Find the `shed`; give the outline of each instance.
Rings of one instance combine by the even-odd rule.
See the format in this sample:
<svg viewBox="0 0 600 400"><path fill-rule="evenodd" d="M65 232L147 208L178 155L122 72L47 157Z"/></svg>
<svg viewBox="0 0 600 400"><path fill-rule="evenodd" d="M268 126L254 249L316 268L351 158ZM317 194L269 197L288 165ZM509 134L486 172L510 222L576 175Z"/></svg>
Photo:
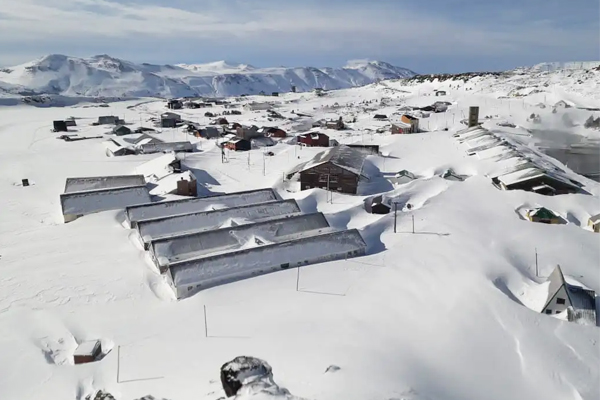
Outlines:
<svg viewBox="0 0 600 400"><path fill-rule="evenodd" d="M189 180L182 177L177 182L177 187L176 194L182 196L186 196L197 197L197 180L191 175Z"/></svg>
<svg viewBox="0 0 600 400"><path fill-rule="evenodd" d="M181 120L181 116L178 114L170 112L166 112L161 115L161 127L166 128L173 128L177 127L177 125Z"/></svg>
<svg viewBox="0 0 600 400"><path fill-rule="evenodd" d="M405 114L401 116L401 121L411 126L410 133L417 133L420 131L419 126L419 119L415 117L408 114Z"/></svg>
<svg viewBox="0 0 600 400"><path fill-rule="evenodd" d="M329 129L342 130L346 127L343 121L341 116L336 120L331 120L325 121L325 127Z"/></svg>
<svg viewBox="0 0 600 400"><path fill-rule="evenodd" d="M66 122L61 120L55 120L57 121L53 121L53 131L56 132L67 132L68 130Z"/></svg>
<svg viewBox="0 0 600 400"><path fill-rule="evenodd" d="M236 128L236 136L248 140L258 137L263 136L262 132L260 132L257 126L253 125L251 126L240 126Z"/></svg>
<svg viewBox="0 0 600 400"><path fill-rule="evenodd" d="M450 169L445 170L440 176L445 179L447 180L456 181L464 181L466 178L466 176L457 174L454 170Z"/></svg>
<svg viewBox="0 0 600 400"><path fill-rule="evenodd" d="M391 134L407 134L411 133L412 128L411 124L400 121L396 121L392 123L391 128Z"/></svg>
<svg viewBox="0 0 600 400"><path fill-rule="evenodd" d="M227 119L223 117L219 118L218 118L210 123L212 124L210 125L229 125L229 123Z"/></svg>
<svg viewBox="0 0 600 400"><path fill-rule="evenodd" d="M112 130L112 133L116 135L117 136L122 136L132 134L132 133L131 129L123 125L117 125L119 126L115 126Z"/></svg>
<svg viewBox="0 0 600 400"><path fill-rule="evenodd" d="M183 107L183 103L180 100L176 99L169 99L167 103L167 108L172 109L180 109Z"/></svg>
<svg viewBox="0 0 600 400"><path fill-rule="evenodd" d="M202 137L208 139L216 138L220 136L220 132L219 131L216 127L212 126L208 126L208 127L203 128L198 131L201 138Z"/></svg>
<svg viewBox="0 0 600 400"><path fill-rule="evenodd" d="M297 136L297 141L307 146L316 147L329 147L330 143L329 137L325 134L318 132L308 132L310 133L302 134Z"/></svg>
<svg viewBox="0 0 600 400"><path fill-rule="evenodd" d="M527 211L526 215L529 220L533 222L548 224L563 224L565 223L564 219L552 211L544 207L533 209Z"/></svg>
<svg viewBox="0 0 600 400"><path fill-rule="evenodd" d="M560 314L567 310L567 321L597 326L596 307L596 295L594 291L585 287L571 279L568 281L565 277L560 266L557 266L547 280L549 284L547 298L541 312L545 314L552 315Z"/></svg>
<svg viewBox="0 0 600 400"><path fill-rule="evenodd" d="M98 119L97 124L100 125L117 125L119 122L119 118L116 116L100 116Z"/></svg>
<svg viewBox="0 0 600 400"><path fill-rule="evenodd" d="M224 148L235 151L247 151L251 150L251 142L248 140L240 138L236 138L228 141L224 143Z"/></svg>
<svg viewBox="0 0 600 400"><path fill-rule="evenodd" d="M79 344L75 351L73 356L74 364L81 364L88 363L96 361L100 357L102 353L101 342L98 340L94 340L92 341L86 341Z"/></svg>
<svg viewBox="0 0 600 400"><path fill-rule="evenodd" d="M594 232L599 233L600 233L600 214L596 214L596 215L590 217L588 221L588 226L591 227Z"/></svg>
<svg viewBox="0 0 600 400"><path fill-rule="evenodd" d="M270 137L283 138L287 137L287 133L284 130L277 127L264 127L260 130L264 136Z"/></svg>
<svg viewBox="0 0 600 400"><path fill-rule="evenodd" d="M77 126L77 125L76 121L74 117L70 117L66 119L65 118L65 122L67 126L68 127L72 127Z"/></svg>
<svg viewBox="0 0 600 400"><path fill-rule="evenodd" d="M391 178L389 178L389 181L394 184L398 185L405 184L411 182L416 179L415 175L409 171L405 170L401 170Z"/></svg>

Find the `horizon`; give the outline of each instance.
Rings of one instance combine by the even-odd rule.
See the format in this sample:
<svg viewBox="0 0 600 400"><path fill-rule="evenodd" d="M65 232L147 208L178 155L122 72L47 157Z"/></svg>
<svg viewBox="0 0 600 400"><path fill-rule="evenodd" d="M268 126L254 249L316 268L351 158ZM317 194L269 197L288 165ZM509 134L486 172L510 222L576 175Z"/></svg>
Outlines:
<svg viewBox="0 0 600 400"><path fill-rule="evenodd" d="M425 4L412 0L380 0L370 3L358 0L333 0L325 4L312 0L305 1L301 6L292 1L253 0L252 5L236 0L225 1L155 0L62 0L60 5L50 5L41 0L23 0L5 5L1 13L0 40L1 66L8 67L35 60L46 54L60 54L84 58L99 53L136 63L165 64L205 64L226 59L260 68L287 66L344 67L350 60L361 59L383 61L421 74L508 70L546 62L595 61L600 59L599 19L600 5L596 0L582 0L565 12L565 5L557 0L530 0L515 9L508 0L485 4L472 0L433 0ZM79 26L89 27L83 32Z"/></svg>

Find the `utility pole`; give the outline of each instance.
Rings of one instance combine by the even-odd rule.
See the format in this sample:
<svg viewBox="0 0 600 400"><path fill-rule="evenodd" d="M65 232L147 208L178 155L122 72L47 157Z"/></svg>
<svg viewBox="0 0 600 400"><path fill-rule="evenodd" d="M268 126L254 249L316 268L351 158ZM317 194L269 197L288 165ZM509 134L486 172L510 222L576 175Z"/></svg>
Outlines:
<svg viewBox="0 0 600 400"><path fill-rule="evenodd" d="M299 284L300 270L300 266L297 267L297 271L296 288L297 293L299 290Z"/></svg>
<svg viewBox="0 0 600 400"><path fill-rule="evenodd" d="M537 248L535 248L535 265L536 277L539 277L539 272L538 257Z"/></svg>
<svg viewBox="0 0 600 400"><path fill-rule="evenodd" d="M397 202L394 202L394 233L397 233Z"/></svg>
<svg viewBox="0 0 600 400"><path fill-rule="evenodd" d="M117 383L120 383L120 347L122 346L118 345L117 350Z"/></svg>
<svg viewBox="0 0 600 400"><path fill-rule="evenodd" d="M203 306L204 311L204 315L205 331L205 336L207 339L208 335L207 318L206 309L206 305Z"/></svg>
<svg viewBox="0 0 600 400"><path fill-rule="evenodd" d="M264 151L263 153L263 176L267 175L266 174L266 157Z"/></svg>
<svg viewBox="0 0 600 400"><path fill-rule="evenodd" d="M412 232L414 235L415 231L415 224L414 219L414 215L415 214L411 215L412 219Z"/></svg>

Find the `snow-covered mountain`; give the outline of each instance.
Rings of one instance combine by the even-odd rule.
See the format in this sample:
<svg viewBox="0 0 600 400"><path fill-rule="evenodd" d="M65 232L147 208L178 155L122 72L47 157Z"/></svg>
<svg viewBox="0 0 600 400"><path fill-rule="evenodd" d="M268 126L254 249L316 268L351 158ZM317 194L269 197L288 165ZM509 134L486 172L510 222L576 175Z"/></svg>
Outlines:
<svg viewBox="0 0 600 400"><path fill-rule="evenodd" d="M326 89L340 89L366 85L379 80L404 78L414 76L415 72L378 61L365 61L342 68L287 67L269 68L256 68L250 65L221 61L207 64L187 65L169 65L137 64L105 55L100 55L89 58L79 58L62 55L49 55L33 61L13 67L0 69L0 92L20 95L45 94L76 96L131 97L151 96L174 97L201 95L213 95L226 96L290 91L293 85L299 91L308 91L318 87Z"/></svg>

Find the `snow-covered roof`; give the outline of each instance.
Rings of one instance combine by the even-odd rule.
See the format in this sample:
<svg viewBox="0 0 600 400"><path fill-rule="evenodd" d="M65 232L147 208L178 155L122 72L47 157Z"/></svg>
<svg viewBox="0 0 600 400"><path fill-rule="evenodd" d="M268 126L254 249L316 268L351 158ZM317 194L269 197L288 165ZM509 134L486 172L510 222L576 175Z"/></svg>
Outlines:
<svg viewBox="0 0 600 400"><path fill-rule="evenodd" d="M93 341L86 341L79 344L74 353L74 356L93 356L98 350L101 345L100 341L96 340L91 340Z"/></svg>
<svg viewBox="0 0 600 400"><path fill-rule="evenodd" d="M192 151L194 147L191 142L187 141L182 141L180 142L170 142L152 143L144 144L139 146L140 150L144 153L166 152L169 151Z"/></svg>
<svg viewBox="0 0 600 400"><path fill-rule="evenodd" d="M248 244L253 245L256 238L264 243L277 242L294 234L328 228L329 224L322 213L312 213L274 219L268 221L230 227L224 227L220 229L177 236L157 240L150 242L150 249L155 260L163 258L170 262L183 260L224 250L230 250L242 248Z"/></svg>
<svg viewBox="0 0 600 400"><path fill-rule="evenodd" d="M126 212L127 219L131 223L135 223L140 221L191 213L205 211L218 207L226 207L228 208L277 200L277 196L274 190L269 188L238 192L206 197L186 199L146 204L131 207L127 207Z"/></svg>
<svg viewBox="0 0 600 400"><path fill-rule="evenodd" d="M542 311L546 308L551 301L562 288L564 286L566 290L568 298L575 312L578 313L578 318L581 318L596 326L596 304L594 291L584 286L572 278L564 275L560 266L557 266L548 278L549 285L547 298L544 307Z"/></svg>
<svg viewBox="0 0 600 400"><path fill-rule="evenodd" d="M537 167L531 167L513 172L503 175L499 176L497 179L506 185L511 185L517 183L536 177L544 175L545 171Z"/></svg>
<svg viewBox="0 0 600 400"><path fill-rule="evenodd" d="M265 245L218 255L188 260L170 265L171 275L176 286L181 287L200 284L204 287L213 286L227 280L232 281L247 278L260 273L266 268L261 264L268 263L276 270L286 265L290 267L317 259L333 259L342 257L348 253L365 251L366 245L358 230L353 229L312 236L290 241Z"/></svg>
<svg viewBox="0 0 600 400"><path fill-rule="evenodd" d="M150 202L150 196L146 186L133 186L135 187L116 188L96 190L81 192L76 192L61 194L60 199L63 215L85 215L97 212L124 208L132 205Z"/></svg>
<svg viewBox="0 0 600 400"><path fill-rule="evenodd" d="M554 217L559 217L559 215L553 211L547 208L543 207L539 207L528 211L528 214L531 216L535 216L539 214L546 213Z"/></svg>
<svg viewBox="0 0 600 400"><path fill-rule="evenodd" d="M296 200L290 199L288 200L263 202L259 204L254 204L217 210L198 212L155 219L142 221L138 221L137 226L140 236L144 243L149 243L151 240L159 238L187 232L198 232L210 229L214 229L229 218L238 219L243 223L255 222L269 218L286 215L293 215L301 212Z"/></svg>
<svg viewBox="0 0 600 400"><path fill-rule="evenodd" d="M600 223L600 213L593 216L591 216L589 220L594 224Z"/></svg>
<svg viewBox="0 0 600 400"><path fill-rule="evenodd" d="M141 186L146 183L143 175L121 175L117 176L108 176L86 177L67 178L65 186L64 193L68 193L85 191L103 189L118 188L136 186Z"/></svg>
<svg viewBox="0 0 600 400"><path fill-rule="evenodd" d="M112 140L105 140L107 141L103 141L102 143L105 148L113 153L117 152L123 149L123 147Z"/></svg>
<svg viewBox="0 0 600 400"><path fill-rule="evenodd" d="M176 154L172 153L166 153L144 163L135 168L135 172L144 176L145 177L155 177L159 179L171 173L169 165L178 160Z"/></svg>
<svg viewBox="0 0 600 400"><path fill-rule="evenodd" d="M168 174L157 180L152 183L157 186L150 189L150 194L159 196L177 192L178 186L178 181L184 180L189 182L197 180L192 171L188 170L178 173L174 173Z"/></svg>
<svg viewBox="0 0 600 400"><path fill-rule="evenodd" d="M357 175L363 175L363 167L366 156L363 152L354 148L343 145L340 145L318 154L311 160L304 165L299 171L304 171L329 162L338 167L344 169Z"/></svg>

